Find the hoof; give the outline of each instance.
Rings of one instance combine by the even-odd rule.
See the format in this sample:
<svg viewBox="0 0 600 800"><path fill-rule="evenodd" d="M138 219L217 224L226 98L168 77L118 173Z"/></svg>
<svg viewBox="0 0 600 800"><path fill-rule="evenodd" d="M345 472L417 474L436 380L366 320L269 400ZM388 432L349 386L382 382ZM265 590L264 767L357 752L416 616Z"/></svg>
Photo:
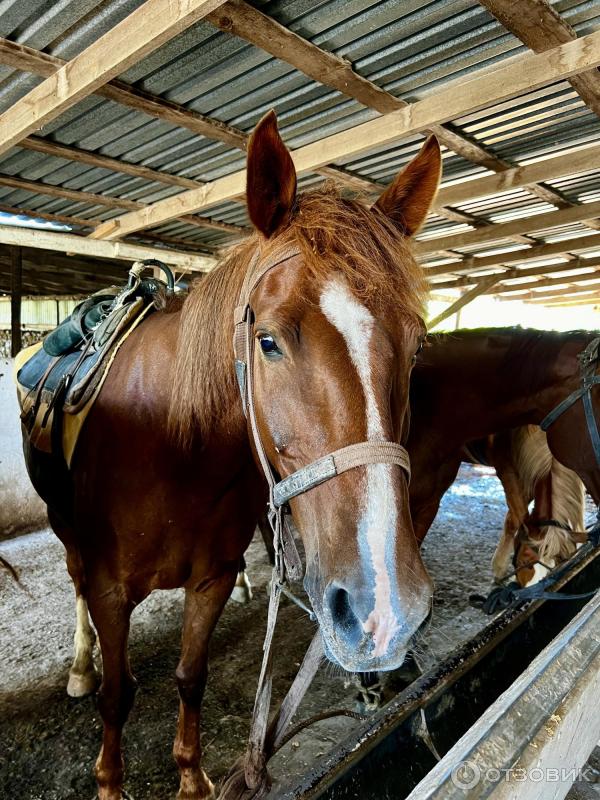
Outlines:
<svg viewBox="0 0 600 800"><path fill-rule="evenodd" d="M182 771L181 776L180 788L176 796L176 800L216 800L215 787L208 777L205 772L201 768L199 778L195 775L186 774L187 770Z"/></svg>
<svg viewBox="0 0 600 800"><path fill-rule="evenodd" d="M244 605L249 603L253 597L251 585L245 572L243 572L238 574L236 583L230 597L232 601Z"/></svg>
<svg viewBox="0 0 600 800"><path fill-rule="evenodd" d="M70 672L67 687L67 693L70 697L77 698L81 698L95 693L99 683L99 678L96 672L94 671L82 675L81 674Z"/></svg>

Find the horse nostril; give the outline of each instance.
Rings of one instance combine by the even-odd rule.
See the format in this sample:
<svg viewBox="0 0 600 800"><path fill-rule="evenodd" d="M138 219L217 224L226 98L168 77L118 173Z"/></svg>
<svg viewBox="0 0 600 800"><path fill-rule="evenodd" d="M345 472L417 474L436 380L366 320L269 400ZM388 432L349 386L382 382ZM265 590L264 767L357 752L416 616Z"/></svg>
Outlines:
<svg viewBox="0 0 600 800"><path fill-rule="evenodd" d="M350 596L347 590L337 584L332 584L327 591L327 599L332 618L335 623L348 628L356 625L358 621L356 616L351 606Z"/></svg>

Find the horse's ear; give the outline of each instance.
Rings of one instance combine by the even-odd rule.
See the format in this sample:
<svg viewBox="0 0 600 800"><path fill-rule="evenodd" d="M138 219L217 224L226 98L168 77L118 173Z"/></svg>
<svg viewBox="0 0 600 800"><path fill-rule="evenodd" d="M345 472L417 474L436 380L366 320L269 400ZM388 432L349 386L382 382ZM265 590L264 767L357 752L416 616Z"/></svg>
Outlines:
<svg viewBox="0 0 600 800"><path fill-rule="evenodd" d="M296 199L296 172L292 159L279 134L275 112L271 110L259 121L250 138L248 146L246 195L249 216L255 228L268 238L285 226L289 220Z"/></svg>
<svg viewBox="0 0 600 800"><path fill-rule="evenodd" d="M435 136L430 136L418 154L397 176L376 202L375 206L396 224L406 236L413 236L424 223L439 186L442 165L440 147Z"/></svg>

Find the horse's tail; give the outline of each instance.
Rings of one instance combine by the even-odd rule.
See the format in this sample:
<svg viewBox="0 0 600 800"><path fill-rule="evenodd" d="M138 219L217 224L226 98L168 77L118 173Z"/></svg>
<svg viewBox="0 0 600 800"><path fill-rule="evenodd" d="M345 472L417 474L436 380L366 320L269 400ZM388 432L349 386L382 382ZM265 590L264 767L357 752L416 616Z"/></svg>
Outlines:
<svg viewBox="0 0 600 800"><path fill-rule="evenodd" d="M554 458L548 447L545 433L536 426L526 426L513 432L513 451L518 472L528 496L533 496L535 486L539 480L551 473L552 501L552 518L573 531L580 531L584 529L584 514L585 492L583 483L573 471L565 467ZM539 529L536 543L540 560L544 563L555 564L567 559L575 552L576 545L569 531L556 526L547 526Z"/></svg>

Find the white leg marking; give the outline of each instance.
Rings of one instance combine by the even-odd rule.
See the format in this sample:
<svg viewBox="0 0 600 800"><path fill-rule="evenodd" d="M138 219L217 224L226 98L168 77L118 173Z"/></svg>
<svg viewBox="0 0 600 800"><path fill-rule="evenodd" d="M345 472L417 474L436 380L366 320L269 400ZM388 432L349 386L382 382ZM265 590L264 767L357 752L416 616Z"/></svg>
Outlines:
<svg viewBox="0 0 600 800"><path fill-rule="evenodd" d="M251 584L245 571L243 571L238 573L235 585L231 595L231 600L240 604L246 604L250 602L253 596Z"/></svg>
<svg viewBox="0 0 600 800"><path fill-rule="evenodd" d="M374 647L373 656L380 656L385 654L390 643L400 626L393 610L391 599L391 587L386 558L389 537L394 535L397 522L397 512L391 465L377 464L366 467L366 496L358 527L359 535L366 542L375 576L374 596L375 600L374 607L363 624L364 631L373 635ZM360 379L365 396L367 431L367 439L382 440L386 438L373 387L371 361L371 339L373 334L374 318L367 308L352 294L345 282L333 280L326 285L320 299L320 306L326 318L344 337L351 359Z"/></svg>
<svg viewBox="0 0 600 800"><path fill-rule="evenodd" d="M98 679L93 660L93 649L95 641L95 634L91 626L89 619L87 603L83 596L78 595L76 601L76 611L77 621L74 639L74 661L70 671L67 689L68 694L73 697L81 697L92 693L97 687Z"/></svg>

